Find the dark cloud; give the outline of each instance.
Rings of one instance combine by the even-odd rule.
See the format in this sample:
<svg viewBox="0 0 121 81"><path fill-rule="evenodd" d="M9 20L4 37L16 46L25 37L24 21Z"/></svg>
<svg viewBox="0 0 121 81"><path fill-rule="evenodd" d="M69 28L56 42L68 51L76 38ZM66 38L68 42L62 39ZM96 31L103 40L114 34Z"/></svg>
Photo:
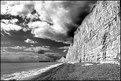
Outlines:
<svg viewBox="0 0 121 81"><path fill-rule="evenodd" d="M56 60L60 59L63 55L62 55L58 53L52 52L45 52L44 54L48 57L52 58L52 59Z"/></svg>
<svg viewBox="0 0 121 81"><path fill-rule="evenodd" d="M37 53L41 54L40 53L44 54L45 51L51 51L49 47L43 47L37 46L39 47L31 47L24 49L24 51L28 51Z"/></svg>
<svg viewBox="0 0 121 81"><path fill-rule="evenodd" d="M18 62L33 62L46 61L53 61L53 59L45 55L40 54L40 55L30 52L3 52L1 55L1 62L15 62L13 63Z"/></svg>

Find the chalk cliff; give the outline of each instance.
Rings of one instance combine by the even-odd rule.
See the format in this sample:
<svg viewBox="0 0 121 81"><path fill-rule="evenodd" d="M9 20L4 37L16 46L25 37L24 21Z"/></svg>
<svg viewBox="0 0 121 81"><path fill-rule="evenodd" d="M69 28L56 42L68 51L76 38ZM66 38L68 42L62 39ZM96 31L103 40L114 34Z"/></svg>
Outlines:
<svg viewBox="0 0 121 81"><path fill-rule="evenodd" d="M84 19L82 23L79 27L75 33L73 44L74 45L71 45L66 56L66 59L63 61L67 60L65 61L69 63L88 62L98 62L109 61L120 60L120 1L97 1L97 2L94 8L90 14Z"/></svg>

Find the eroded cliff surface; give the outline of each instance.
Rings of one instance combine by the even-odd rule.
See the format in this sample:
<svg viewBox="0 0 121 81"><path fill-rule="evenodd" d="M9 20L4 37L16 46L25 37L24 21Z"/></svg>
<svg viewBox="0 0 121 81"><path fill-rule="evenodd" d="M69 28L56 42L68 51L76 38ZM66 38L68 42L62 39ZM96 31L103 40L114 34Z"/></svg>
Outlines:
<svg viewBox="0 0 121 81"><path fill-rule="evenodd" d="M66 59L66 62L85 62L98 62L110 60L119 60L120 58L120 1L98 1L92 12L85 18L80 26L75 33L73 45L71 45L69 49L65 61Z"/></svg>

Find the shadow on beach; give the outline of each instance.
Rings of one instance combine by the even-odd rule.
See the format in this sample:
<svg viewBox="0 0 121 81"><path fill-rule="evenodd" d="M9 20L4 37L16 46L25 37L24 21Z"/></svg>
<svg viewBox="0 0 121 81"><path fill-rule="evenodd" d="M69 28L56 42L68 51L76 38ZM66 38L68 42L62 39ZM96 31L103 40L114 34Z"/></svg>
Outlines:
<svg viewBox="0 0 121 81"><path fill-rule="evenodd" d="M115 64L95 64L86 66L82 66L82 63L79 63L75 64L64 64L60 65L57 67L55 67L35 77L29 80L33 80L31 81L36 80L120 80L120 66Z"/></svg>

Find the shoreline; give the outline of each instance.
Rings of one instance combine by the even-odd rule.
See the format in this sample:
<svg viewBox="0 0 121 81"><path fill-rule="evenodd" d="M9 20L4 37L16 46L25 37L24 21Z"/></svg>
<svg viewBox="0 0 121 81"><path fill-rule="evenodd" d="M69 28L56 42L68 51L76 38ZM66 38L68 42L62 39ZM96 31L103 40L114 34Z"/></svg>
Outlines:
<svg viewBox="0 0 121 81"><path fill-rule="evenodd" d="M18 80L27 80L31 78L33 78L38 75L40 75L40 74L45 72L53 68L63 64L64 63L60 63L52 65L39 69L39 68L27 71L24 71L11 74L3 74L5 75L1 76L1 80L15 80L13 79Z"/></svg>
<svg viewBox="0 0 121 81"><path fill-rule="evenodd" d="M60 63L52 65L51 65L47 67L40 69L37 70L36 68L36 72L34 70L32 74L32 72L30 72L31 75L27 74L30 76L24 76L24 77L22 76L19 74L19 77L16 77L17 78L16 80L14 76L14 78L7 78L2 80L9 80L13 81L20 80L28 80L26 81L30 80L33 81L38 80L36 81L42 80L46 80L44 81L49 80L120 80L120 65L117 64L107 63L102 64L98 63L77 63L73 64L64 63ZM21 77L20 79L20 75ZM34 73L35 72L35 75Z"/></svg>
<svg viewBox="0 0 121 81"><path fill-rule="evenodd" d="M49 80L53 81L51 80L113 80L111 81L117 80L119 81L120 79L120 65L116 64L112 64L108 63L102 64L86 63L81 63L69 64L65 63L57 67L51 69L45 72L41 73L41 74L34 77L34 78L28 80L34 81Z"/></svg>

